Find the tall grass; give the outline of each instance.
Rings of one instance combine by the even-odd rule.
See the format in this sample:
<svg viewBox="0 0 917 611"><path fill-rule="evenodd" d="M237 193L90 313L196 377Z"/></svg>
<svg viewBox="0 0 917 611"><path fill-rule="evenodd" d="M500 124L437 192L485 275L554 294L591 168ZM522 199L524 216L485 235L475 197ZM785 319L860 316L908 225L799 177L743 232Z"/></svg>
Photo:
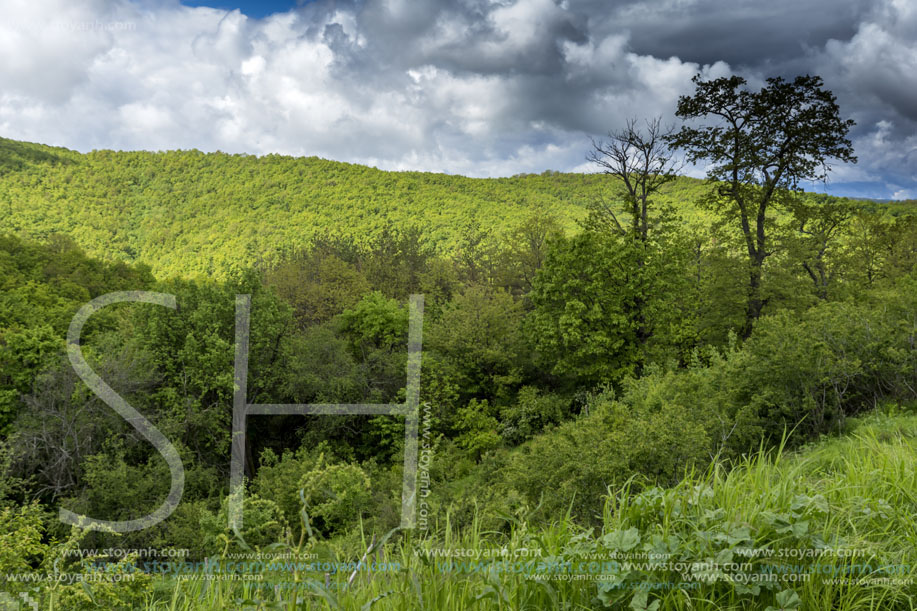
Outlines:
<svg viewBox="0 0 917 611"><path fill-rule="evenodd" d="M580 528L567 517L549 525L532 525L522 516L505 516L507 528L501 532L485 532L478 521L460 533L453 529L447 516L426 533L397 533L369 553L369 561L396 563L399 570L299 574L279 571L261 574L262 582L204 580L163 582L147 603L150 610L248 609L446 609L571 609L615 608L640 610L813 609L835 611L917 609L917 417L870 416L848 437L823 441L789 455L781 448L760 452L732 466L716 464L703 472L689 473L674 489L628 485L610 492L604 507L602 533ZM443 569L449 559L433 555L442 550L481 550L479 558L453 558L453 570ZM329 547L339 562L360 559L359 550ZM360 543L366 551L373 541L364 535ZM652 564L625 567L627 560ZM567 566L558 576L550 567Z"/></svg>

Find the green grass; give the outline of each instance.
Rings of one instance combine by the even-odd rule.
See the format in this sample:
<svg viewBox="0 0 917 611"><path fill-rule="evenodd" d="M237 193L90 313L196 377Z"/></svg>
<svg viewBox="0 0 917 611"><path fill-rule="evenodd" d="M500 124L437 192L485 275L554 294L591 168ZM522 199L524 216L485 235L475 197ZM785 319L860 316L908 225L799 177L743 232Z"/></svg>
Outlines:
<svg viewBox="0 0 917 611"><path fill-rule="evenodd" d="M397 563L402 570L387 572L358 572L349 585L350 571L329 575L280 572L262 574L265 581L284 584L274 591L235 581L162 581L148 601L147 609L178 610L236 608L267 609L591 609L595 608L696 610L780 608L849 611L917 608L917 416L872 416L862 419L849 436L819 442L790 455L779 450L758 453L730 469L718 464L703 473L689 474L678 486L665 490L650 487L636 494L630 484L608 496L602 532L585 531L565 519L546 527L529 524L524 516L507 516L504 532L483 532L478 524L458 533L447 523L432 525L427 536L396 536L371 555L382 562ZM545 562L498 574L483 570L464 574L439 570L444 558L433 560L415 550L451 549L490 550L507 548L507 558L533 558ZM355 560L371 542L364 536L358 545L307 544L340 561ZM609 564L614 554L632 554L632 562L666 562L665 566L626 569ZM536 574L550 562L569 563L572 576L546 580ZM739 584L724 580L730 575L768 575L778 575L776 581ZM670 584L697 583L695 589L646 589L646 584ZM289 582L307 583L314 583L291 597ZM587 562L594 559L605 580L597 581ZM494 560L482 557L475 561L495 567Z"/></svg>

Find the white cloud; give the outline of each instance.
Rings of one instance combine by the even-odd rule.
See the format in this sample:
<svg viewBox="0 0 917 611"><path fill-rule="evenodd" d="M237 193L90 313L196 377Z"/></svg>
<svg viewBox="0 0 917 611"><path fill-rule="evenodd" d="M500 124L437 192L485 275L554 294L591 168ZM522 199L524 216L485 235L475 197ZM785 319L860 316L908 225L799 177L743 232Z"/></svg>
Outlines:
<svg viewBox="0 0 917 611"><path fill-rule="evenodd" d="M442 1L370 0L359 2L320 0L300 9L258 21L235 11L183 7L174 0L92 0L76 3L59 0L4 0L7 18L0 27L0 128L3 136L85 149L99 148L148 149L193 148L237 152L315 155L395 169L421 169L490 176L555 169L582 169L589 137L620 127L627 118L663 115L671 121L677 96L690 92L693 73L714 77L730 74L730 56L704 65L691 61L692 49L672 53L648 49L647 24L681 15L688 27L699 11L712 10L713 0L674 0L664 3L630 2L617 12L591 0ZM853 108L862 127L855 135L862 165L843 177L876 180L881 162L903 167L894 155L917 149L913 126L903 134L901 117L912 111L917 59L913 42L917 13L909 0L887 0L857 23L852 33L800 54L839 92L843 108ZM765 57L760 66L743 69L754 85L769 71ZM708 43L699 29L697 45Z"/></svg>

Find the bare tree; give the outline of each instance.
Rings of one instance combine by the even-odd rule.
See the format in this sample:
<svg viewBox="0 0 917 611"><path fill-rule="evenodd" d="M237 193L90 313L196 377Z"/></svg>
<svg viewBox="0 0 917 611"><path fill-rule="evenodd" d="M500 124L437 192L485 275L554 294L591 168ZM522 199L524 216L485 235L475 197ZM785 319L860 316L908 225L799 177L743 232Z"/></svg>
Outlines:
<svg viewBox="0 0 917 611"><path fill-rule="evenodd" d="M675 162L665 139L672 131L663 129L661 117L646 121L646 131L639 129L636 119L630 119L622 130L609 132L607 141L592 141L593 148L587 155L587 160L599 165L605 173L620 179L623 188L628 213L631 217L631 228L634 238L645 243L649 236L649 221L648 214L651 197L665 184L673 180L682 166ZM622 233L626 232L615 216L612 206L603 199L597 204L597 211L611 219L613 223Z"/></svg>
<svg viewBox="0 0 917 611"><path fill-rule="evenodd" d="M144 442L136 432L125 426L125 421L86 388L66 360L62 360L60 365L36 376L31 393L22 397L26 407L18 416L10 442L11 461L10 472L15 477L29 479L32 493L37 498L54 499L72 494L80 487L85 458L102 451L105 439L114 436L124 437L131 445ZM158 375L148 361L134 356L126 349L109 356L96 366L99 375L124 397L151 390Z"/></svg>
<svg viewBox="0 0 917 611"><path fill-rule="evenodd" d="M661 117L645 121L645 130L641 130L636 119L628 120L623 130L609 132L607 141L592 141L593 146L586 159L602 167L604 172L619 179L627 214L632 218L629 231L619 222L615 212L615 206L602 197L594 205L589 222L596 226L604 226L626 239L630 237L634 246L627 276L642 286L650 281L646 273L650 252L650 225L649 210L652 198L663 185L675 179L681 166L674 161L665 139L672 131L663 129ZM647 313L648 296L642 289L634 295L629 307L637 343L642 347L648 343L653 335L653 328ZM642 369L642 362L637 364L637 373Z"/></svg>

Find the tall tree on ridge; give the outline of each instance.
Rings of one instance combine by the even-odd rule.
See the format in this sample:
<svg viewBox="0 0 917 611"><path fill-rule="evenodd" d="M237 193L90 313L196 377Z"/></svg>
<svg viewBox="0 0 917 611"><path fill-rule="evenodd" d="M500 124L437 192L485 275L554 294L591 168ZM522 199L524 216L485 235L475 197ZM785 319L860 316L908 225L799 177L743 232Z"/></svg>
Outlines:
<svg viewBox="0 0 917 611"><path fill-rule="evenodd" d="M767 79L767 85L757 92L749 91L743 78L735 76L706 80L697 75L692 80L697 87L693 96L681 96L675 115L685 120L698 118L712 119L712 123L698 128L686 126L665 138L672 147L685 150L687 162L708 162L707 178L717 183L712 195L715 202L724 206L737 217L745 242L748 260L747 305L741 336L748 337L766 302L761 291L765 260L773 251L767 235L769 209L789 192L801 190L800 183L804 181L826 180L830 169L829 160L856 163L848 132L855 122L841 119L835 95L822 87L824 81L818 76L798 76L791 82L778 77Z"/></svg>

